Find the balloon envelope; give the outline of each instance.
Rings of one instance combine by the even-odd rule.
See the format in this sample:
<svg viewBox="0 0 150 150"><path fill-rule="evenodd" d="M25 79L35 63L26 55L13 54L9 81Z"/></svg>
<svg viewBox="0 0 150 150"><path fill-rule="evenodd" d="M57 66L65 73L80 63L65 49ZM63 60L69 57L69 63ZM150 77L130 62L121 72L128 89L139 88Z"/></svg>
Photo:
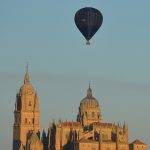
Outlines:
<svg viewBox="0 0 150 150"><path fill-rule="evenodd" d="M75 22L75 23L77 27L83 35L88 42L91 39L101 26L103 21L103 17L100 11L94 8L90 7L86 7L84 8L83 8L77 11L74 18Z"/></svg>

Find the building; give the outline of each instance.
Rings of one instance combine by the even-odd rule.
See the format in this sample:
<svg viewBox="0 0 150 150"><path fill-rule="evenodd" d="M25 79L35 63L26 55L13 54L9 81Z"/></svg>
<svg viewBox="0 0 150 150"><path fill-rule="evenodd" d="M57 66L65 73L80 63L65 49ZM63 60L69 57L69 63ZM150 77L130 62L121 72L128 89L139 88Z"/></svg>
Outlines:
<svg viewBox="0 0 150 150"><path fill-rule="evenodd" d="M128 127L125 123L121 127L119 124L104 122L102 118L100 105L97 99L93 96L91 87L88 88L86 96L81 100L77 117L77 121L61 121L61 120L57 123L53 122L48 129L47 135L44 130L41 138L40 133L40 112L37 94L32 85L30 81L29 73L27 68L25 75L23 84L16 96L16 101L14 113L13 139L13 150L147 150L147 145L142 142L138 140L134 141L133 143L129 144L128 131Z"/></svg>
<svg viewBox="0 0 150 150"><path fill-rule="evenodd" d="M32 85L31 84L29 75L28 70L28 66L25 75L23 84L16 96L16 100L14 114L13 136L13 149L16 150L21 149L35 150L33 147L34 147L33 144L36 140L36 144L38 143L38 147L36 150L38 150L42 149L43 145L41 141L40 140L40 112L37 94ZM37 143L37 139L39 139L39 140Z"/></svg>
<svg viewBox="0 0 150 150"><path fill-rule="evenodd" d="M138 139L136 140L129 145L130 149L131 150L143 150L147 149L147 145L139 140Z"/></svg>

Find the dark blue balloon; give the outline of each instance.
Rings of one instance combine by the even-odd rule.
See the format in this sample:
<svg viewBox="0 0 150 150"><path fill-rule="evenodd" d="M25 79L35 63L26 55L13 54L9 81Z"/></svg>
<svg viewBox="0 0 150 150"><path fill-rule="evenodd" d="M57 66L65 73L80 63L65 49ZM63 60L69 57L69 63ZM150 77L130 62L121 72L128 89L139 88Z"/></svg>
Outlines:
<svg viewBox="0 0 150 150"><path fill-rule="evenodd" d="M83 8L77 11L74 18L75 22L75 23L77 27L83 35L87 41L87 44L90 44L89 41L91 39L101 26L103 21L103 17L100 11L94 8L90 7L86 7L84 8Z"/></svg>

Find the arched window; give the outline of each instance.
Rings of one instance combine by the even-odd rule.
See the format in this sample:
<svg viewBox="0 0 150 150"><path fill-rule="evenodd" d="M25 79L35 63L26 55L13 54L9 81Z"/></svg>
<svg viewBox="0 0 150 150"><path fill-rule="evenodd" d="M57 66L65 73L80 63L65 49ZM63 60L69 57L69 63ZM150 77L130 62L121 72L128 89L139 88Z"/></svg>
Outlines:
<svg viewBox="0 0 150 150"><path fill-rule="evenodd" d="M35 121L33 117L32 121L33 125Z"/></svg>
<svg viewBox="0 0 150 150"><path fill-rule="evenodd" d="M87 119L88 115L87 112L85 112L85 116Z"/></svg>
<svg viewBox="0 0 150 150"><path fill-rule="evenodd" d="M31 101L29 101L29 106L31 106Z"/></svg>
<svg viewBox="0 0 150 150"><path fill-rule="evenodd" d="M95 114L96 113L92 112L92 118L95 118Z"/></svg>
<svg viewBox="0 0 150 150"><path fill-rule="evenodd" d="M27 118L25 118L25 123L27 123Z"/></svg>

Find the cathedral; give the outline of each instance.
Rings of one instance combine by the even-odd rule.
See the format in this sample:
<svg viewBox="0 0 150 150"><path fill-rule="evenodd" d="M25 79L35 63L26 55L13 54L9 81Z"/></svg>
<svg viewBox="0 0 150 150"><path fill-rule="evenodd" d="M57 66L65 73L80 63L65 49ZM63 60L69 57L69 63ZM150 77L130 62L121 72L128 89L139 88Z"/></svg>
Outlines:
<svg viewBox="0 0 150 150"><path fill-rule="evenodd" d="M53 122L49 127L47 133L44 130L41 134L40 123L40 113L39 100L36 92L34 88L31 83L28 71L28 67L24 77L24 82L20 89L16 95L16 99L14 113L13 136L13 150L148 150L147 145L141 141L137 139L133 142L129 144L128 132L128 128L127 124L121 125L113 123L104 122L102 118L100 105L97 99L93 96L91 87L89 86L87 90L86 96L82 99L80 103L76 121L63 121L59 120L57 123Z"/></svg>

